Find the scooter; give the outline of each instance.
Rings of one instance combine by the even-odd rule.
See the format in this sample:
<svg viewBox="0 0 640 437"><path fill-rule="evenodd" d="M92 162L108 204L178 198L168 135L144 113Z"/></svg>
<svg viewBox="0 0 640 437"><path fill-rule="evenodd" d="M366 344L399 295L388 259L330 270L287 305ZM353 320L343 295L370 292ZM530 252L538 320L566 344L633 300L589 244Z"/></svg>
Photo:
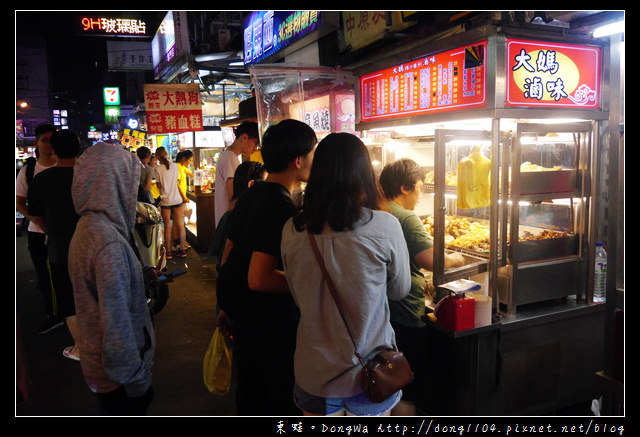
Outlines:
<svg viewBox="0 0 640 437"><path fill-rule="evenodd" d="M162 241L164 227L161 215L157 207L153 204L139 201L136 206L136 218L135 229L133 233L133 241L143 267L143 271L147 301L152 314L156 315L164 308L169 298L169 288L168 283L172 282L175 277L185 274L186 270L177 270L167 273L167 265L166 252Z"/></svg>

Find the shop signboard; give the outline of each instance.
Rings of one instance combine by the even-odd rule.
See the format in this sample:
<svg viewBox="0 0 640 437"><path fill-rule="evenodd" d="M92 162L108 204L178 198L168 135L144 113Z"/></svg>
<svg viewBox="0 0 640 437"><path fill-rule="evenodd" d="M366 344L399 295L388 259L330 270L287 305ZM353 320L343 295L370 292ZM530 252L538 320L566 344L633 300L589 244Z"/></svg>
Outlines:
<svg viewBox="0 0 640 437"><path fill-rule="evenodd" d="M190 48L188 36L187 19L186 11L169 11L165 16L154 37L151 44L154 74L158 78L171 69L171 66L190 52Z"/></svg>
<svg viewBox="0 0 640 437"><path fill-rule="evenodd" d="M109 71L130 71L153 70L153 60L151 46L148 42L128 41L110 41L106 41L107 49L108 67Z"/></svg>
<svg viewBox="0 0 640 437"><path fill-rule="evenodd" d="M144 84L147 132L151 134L166 133L176 133L190 131L203 131L201 102L199 84Z"/></svg>
<svg viewBox="0 0 640 437"><path fill-rule="evenodd" d="M342 17L345 41L345 45L354 50L364 47L376 41L384 38L385 32L391 26L388 26L385 11L342 11Z"/></svg>
<svg viewBox="0 0 640 437"><path fill-rule="evenodd" d="M118 131L118 138L121 144L127 147L131 147L136 149L144 145L145 141L147 138L147 133L144 131L128 128L124 128L122 131Z"/></svg>
<svg viewBox="0 0 640 437"><path fill-rule="evenodd" d="M601 64L601 48L594 46L586 46L561 43L512 39L507 39L507 79L506 106L552 107L600 109L600 84L602 75Z"/></svg>
<svg viewBox="0 0 640 437"><path fill-rule="evenodd" d="M119 87L103 87L103 97L105 105L120 105L120 96Z"/></svg>
<svg viewBox="0 0 640 437"><path fill-rule="evenodd" d="M248 65L258 62L279 51L313 31L321 24L321 11L254 11L243 20L244 48L244 63Z"/></svg>
<svg viewBox="0 0 640 437"><path fill-rule="evenodd" d="M118 124L119 122L119 118L121 114L120 106L105 106L105 123L108 124Z"/></svg>
<svg viewBox="0 0 640 437"><path fill-rule="evenodd" d="M446 51L432 54L399 64L387 69L365 75L360 78L361 102L361 118L363 122L375 121L481 107L486 106L486 62L487 40Z"/></svg>
<svg viewBox="0 0 640 437"><path fill-rule="evenodd" d="M136 18L118 17L112 17L104 16L96 13L79 16L80 32L84 35L111 37L117 36L136 37L148 37L146 23L142 20Z"/></svg>
<svg viewBox="0 0 640 437"><path fill-rule="evenodd" d="M406 17L411 15L409 11L341 11L342 23L345 45L351 51L355 51L385 38L389 32L397 32L416 24L416 21L411 21Z"/></svg>
<svg viewBox="0 0 640 437"><path fill-rule="evenodd" d="M225 146L223 135L221 130L206 130L208 131L195 132L195 147L202 148L224 148Z"/></svg>
<svg viewBox="0 0 640 437"><path fill-rule="evenodd" d="M325 135L331 132L355 132L355 100L353 92L332 92L325 95L305 100L291 105L291 114L294 114L311 127L319 135Z"/></svg>

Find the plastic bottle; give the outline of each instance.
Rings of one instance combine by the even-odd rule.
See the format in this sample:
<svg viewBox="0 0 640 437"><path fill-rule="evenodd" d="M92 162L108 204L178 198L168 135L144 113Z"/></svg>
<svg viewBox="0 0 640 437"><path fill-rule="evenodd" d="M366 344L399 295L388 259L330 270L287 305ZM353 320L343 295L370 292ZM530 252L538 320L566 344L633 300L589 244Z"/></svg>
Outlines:
<svg viewBox="0 0 640 437"><path fill-rule="evenodd" d="M594 282L593 301L596 303L603 303L606 299L606 286L607 264L607 254L601 242L596 243L595 259Z"/></svg>

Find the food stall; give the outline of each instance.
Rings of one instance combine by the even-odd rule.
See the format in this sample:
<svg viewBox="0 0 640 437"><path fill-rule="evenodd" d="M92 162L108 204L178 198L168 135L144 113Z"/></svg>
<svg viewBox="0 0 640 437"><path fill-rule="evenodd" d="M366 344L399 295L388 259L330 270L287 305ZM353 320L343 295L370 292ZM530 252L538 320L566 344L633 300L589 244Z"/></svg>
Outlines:
<svg viewBox="0 0 640 437"><path fill-rule="evenodd" d="M185 221L188 241L199 251L207 251L215 230L214 186L216 161L226 146L221 128L214 126L201 131L179 133L180 150L187 149L193 151L193 161L189 167L192 173L187 179L187 212L185 216Z"/></svg>
<svg viewBox="0 0 640 437"><path fill-rule="evenodd" d="M606 42L551 31L543 34L527 29L488 25L440 39L414 44L353 68L360 80L357 130L369 148L377 170L393 160L408 157L426 168L428 175L416 211L434 240L434 271L425 273L430 283L424 298L433 381L418 408L435 415L519 415L546 414L597 397L593 375L603 367L605 305L593 303L591 279L596 237L601 134L609 116L603 67L610 58ZM444 325L442 321L461 317L462 306L446 306L454 312L445 314L438 304L455 297L473 301L472 325L464 330ZM464 266L446 269L443 255L449 251L461 252L465 258ZM459 280L470 281L478 286L454 296L451 290Z"/></svg>

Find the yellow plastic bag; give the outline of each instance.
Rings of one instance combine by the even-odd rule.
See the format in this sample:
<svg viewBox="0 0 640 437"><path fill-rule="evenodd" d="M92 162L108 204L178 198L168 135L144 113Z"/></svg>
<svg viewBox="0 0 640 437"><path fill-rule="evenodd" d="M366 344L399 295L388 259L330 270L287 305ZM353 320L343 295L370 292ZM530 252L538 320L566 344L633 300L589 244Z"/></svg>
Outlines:
<svg viewBox="0 0 640 437"><path fill-rule="evenodd" d="M227 345L224 337L219 328L216 328L204 358L203 367L203 375L204 383L211 393L219 395L225 395L230 391L232 370L231 368L232 358L232 351Z"/></svg>

